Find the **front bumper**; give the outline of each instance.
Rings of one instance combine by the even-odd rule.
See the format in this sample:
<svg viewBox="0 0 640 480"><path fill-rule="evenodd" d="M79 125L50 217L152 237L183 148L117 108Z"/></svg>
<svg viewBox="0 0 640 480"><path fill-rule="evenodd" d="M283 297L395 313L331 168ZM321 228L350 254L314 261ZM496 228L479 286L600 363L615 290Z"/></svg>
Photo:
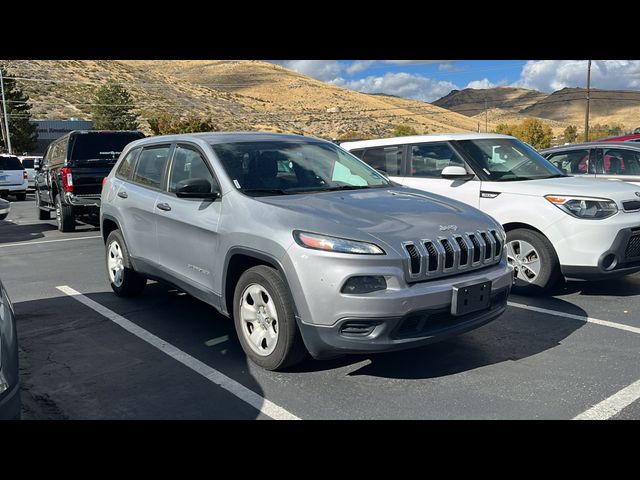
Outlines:
<svg viewBox="0 0 640 480"><path fill-rule="evenodd" d="M562 265L561 270L564 276L572 279L593 280L597 280L622 276L640 271L640 226L621 229L616 235L612 243L598 258L596 265L592 266L574 265Z"/></svg>
<svg viewBox="0 0 640 480"><path fill-rule="evenodd" d="M315 326L298 322L306 347L315 359L324 359L343 354L385 352L413 348L444 340L479 327L497 318L504 313L510 289L510 285L492 293L490 308L458 317L450 315L450 302L434 308L414 311L401 316L387 317L346 318L329 327Z"/></svg>
<svg viewBox="0 0 640 480"><path fill-rule="evenodd" d="M10 212L10 208L1 208L0 206L0 215L4 215L9 213Z"/></svg>
<svg viewBox="0 0 640 480"><path fill-rule="evenodd" d="M16 384L9 390L5 392L0 398L0 420L16 420L20 419L21 411L20 389L20 385Z"/></svg>

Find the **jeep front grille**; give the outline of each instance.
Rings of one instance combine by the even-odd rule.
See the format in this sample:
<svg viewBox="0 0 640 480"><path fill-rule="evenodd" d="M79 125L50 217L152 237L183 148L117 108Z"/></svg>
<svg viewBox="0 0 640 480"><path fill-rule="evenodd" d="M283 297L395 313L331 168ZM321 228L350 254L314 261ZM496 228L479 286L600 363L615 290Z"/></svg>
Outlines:
<svg viewBox="0 0 640 480"><path fill-rule="evenodd" d="M423 239L403 242L403 248L407 255L406 264L407 281L412 282L421 281L454 274L464 271L477 269L499 262L503 253L504 239L498 231L494 230L485 231L467 232L463 234L452 234L434 239Z"/></svg>

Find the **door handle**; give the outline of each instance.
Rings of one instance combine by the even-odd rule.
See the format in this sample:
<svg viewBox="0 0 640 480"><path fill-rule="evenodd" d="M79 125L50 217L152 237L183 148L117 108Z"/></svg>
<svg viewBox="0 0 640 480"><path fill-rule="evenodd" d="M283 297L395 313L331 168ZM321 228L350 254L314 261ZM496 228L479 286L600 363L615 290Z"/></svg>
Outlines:
<svg viewBox="0 0 640 480"><path fill-rule="evenodd" d="M159 203L155 206L159 209L165 211L171 211L171 207L169 204L165 203Z"/></svg>
<svg viewBox="0 0 640 480"><path fill-rule="evenodd" d="M117 193L118 197L125 199L128 198L128 194L124 191L121 191Z"/></svg>

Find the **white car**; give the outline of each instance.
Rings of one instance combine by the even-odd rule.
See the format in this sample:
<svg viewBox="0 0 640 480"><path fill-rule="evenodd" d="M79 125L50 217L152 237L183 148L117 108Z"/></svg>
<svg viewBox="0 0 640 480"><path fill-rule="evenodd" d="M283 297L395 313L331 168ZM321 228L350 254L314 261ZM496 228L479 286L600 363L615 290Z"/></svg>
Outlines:
<svg viewBox="0 0 640 480"><path fill-rule="evenodd" d="M0 196L5 197L9 195L14 195L17 200L25 200L28 183L27 173L21 163L18 157L13 155L2 154L0 157Z"/></svg>
<svg viewBox="0 0 640 480"><path fill-rule="evenodd" d="M640 270L640 187L631 184L567 176L528 145L513 137L503 134L456 134L414 136L341 143L342 147L404 186L420 189L463 201L491 215L501 223L507 233L507 254L509 263L514 267L515 282L514 291L527 294L539 293L549 290L563 277L574 279L599 279L633 273Z"/></svg>
<svg viewBox="0 0 640 480"><path fill-rule="evenodd" d="M10 204L9 202L5 200L0 198L0 220L2 220L6 219L6 218L10 212Z"/></svg>
<svg viewBox="0 0 640 480"><path fill-rule="evenodd" d="M35 164L34 166L36 160L41 161L42 156L21 156L19 158L24 168L27 173L28 179L28 189L35 189Z"/></svg>

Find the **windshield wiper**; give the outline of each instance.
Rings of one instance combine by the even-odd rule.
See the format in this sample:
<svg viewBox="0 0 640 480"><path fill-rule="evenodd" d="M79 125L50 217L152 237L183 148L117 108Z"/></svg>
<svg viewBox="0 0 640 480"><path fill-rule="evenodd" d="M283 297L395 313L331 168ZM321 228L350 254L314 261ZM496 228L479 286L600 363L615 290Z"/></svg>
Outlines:
<svg viewBox="0 0 640 480"><path fill-rule="evenodd" d="M290 193L283 189L273 188L253 188L251 189L243 189L242 191L245 193L264 193L279 194L286 195Z"/></svg>

